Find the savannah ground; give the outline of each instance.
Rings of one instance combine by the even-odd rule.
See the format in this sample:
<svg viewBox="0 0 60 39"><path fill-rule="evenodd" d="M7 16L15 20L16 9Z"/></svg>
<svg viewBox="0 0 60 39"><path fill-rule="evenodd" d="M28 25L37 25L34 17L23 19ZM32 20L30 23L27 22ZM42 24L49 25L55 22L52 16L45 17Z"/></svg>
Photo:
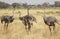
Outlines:
<svg viewBox="0 0 60 39"><path fill-rule="evenodd" d="M15 9L14 14L14 18L15 18L14 22L9 24L8 28L5 32L4 27L3 23L2 25L0 21L0 39L60 39L60 25L56 24L55 31L56 31L55 35L54 32L52 36L51 37L50 32L48 26L44 24L43 17L42 17L44 14L44 9L30 9L29 13L30 11L30 15L32 15L36 17L37 21L37 23L33 22L34 23L32 27L31 26L31 30L29 34L29 36L27 33L25 29L25 27L21 21L19 19L19 15L18 11L20 11L22 16L26 15L27 14L27 10L25 9ZM45 12L46 16L53 16L57 18L60 24L60 8L46 8L45 10L46 14ZM13 9L0 9L0 17L4 15L13 15ZM52 27L51 26L51 28L52 28ZM53 30L52 31L53 33Z"/></svg>

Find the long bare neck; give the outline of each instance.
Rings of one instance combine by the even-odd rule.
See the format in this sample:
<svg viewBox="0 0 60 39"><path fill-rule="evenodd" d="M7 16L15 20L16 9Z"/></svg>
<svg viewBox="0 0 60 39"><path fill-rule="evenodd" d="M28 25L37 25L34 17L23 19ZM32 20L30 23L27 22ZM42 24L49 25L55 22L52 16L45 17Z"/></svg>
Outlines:
<svg viewBox="0 0 60 39"><path fill-rule="evenodd" d="M27 10L27 15L29 15L29 7Z"/></svg>
<svg viewBox="0 0 60 39"><path fill-rule="evenodd" d="M44 16L42 17L46 17L46 12L44 7Z"/></svg>
<svg viewBox="0 0 60 39"><path fill-rule="evenodd" d="M14 15L15 7L13 10L13 17Z"/></svg>

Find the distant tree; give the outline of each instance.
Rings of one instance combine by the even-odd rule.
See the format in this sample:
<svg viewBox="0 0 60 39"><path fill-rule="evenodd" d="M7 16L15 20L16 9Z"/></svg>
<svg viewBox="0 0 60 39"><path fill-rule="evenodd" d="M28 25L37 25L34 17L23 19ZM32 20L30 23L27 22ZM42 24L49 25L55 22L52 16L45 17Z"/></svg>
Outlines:
<svg viewBox="0 0 60 39"><path fill-rule="evenodd" d="M41 7L40 3L39 5L38 3L37 7Z"/></svg>
<svg viewBox="0 0 60 39"><path fill-rule="evenodd" d="M0 8L9 8L10 6L10 4L4 2L0 2Z"/></svg>
<svg viewBox="0 0 60 39"><path fill-rule="evenodd" d="M50 5L50 4L46 2L42 4L42 7L49 7Z"/></svg>
<svg viewBox="0 0 60 39"><path fill-rule="evenodd" d="M27 3L23 3L22 5L25 9L26 8L28 7Z"/></svg>
<svg viewBox="0 0 60 39"><path fill-rule="evenodd" d="M60 1L55 1L55 7L60 7Z"/></svg>
<svg viewBox="0 0 60 39"><path fill-rule="evenodd" d="M12 7L15 8L19 8L20 6L20 4L18 3L12 3Z"/></svg>
<svg viewBox="0 0 60 39"><path fill-rule="evenodd" d="M50 5L50 7L55 7L54 3L53 5Z"/></svg>

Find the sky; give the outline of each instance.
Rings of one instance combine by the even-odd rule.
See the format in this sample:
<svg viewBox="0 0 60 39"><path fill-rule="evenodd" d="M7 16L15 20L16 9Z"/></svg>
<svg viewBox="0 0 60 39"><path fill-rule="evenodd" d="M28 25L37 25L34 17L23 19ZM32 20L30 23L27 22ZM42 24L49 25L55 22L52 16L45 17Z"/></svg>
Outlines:
<svg viewBox="0 0 60 39"><path fill-rule="evenodd" d="M25 3L35 5L39 4L43 4L45 2L49 2L50 4L54 4L55 1L60 1L60 0L0 0L0 1L8 3L10 3L10 4L15 2L18 3Z"/></svg>

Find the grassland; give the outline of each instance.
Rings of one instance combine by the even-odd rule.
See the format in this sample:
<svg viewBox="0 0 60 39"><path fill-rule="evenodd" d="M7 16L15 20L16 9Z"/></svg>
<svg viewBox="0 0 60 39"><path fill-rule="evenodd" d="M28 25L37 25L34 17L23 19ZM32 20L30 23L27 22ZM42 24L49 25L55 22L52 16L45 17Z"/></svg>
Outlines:
<svg viewBox="0 0 60 39"><path fill-rule="evenodd" d="M43 21L43 17L42 17L44 14L44 9L30 9L29 13L30 11L30 15L32 15L36 17L37 21L38 22L33 24L35 25L32 26L29 36L25 30L24 26L20 20L18 19L19 15L18 11L20 11L22 16L26 15L27 14L27 10L25 9L16 9L14 13L14 17L15 19L13 23L10 23L7 31L4 30L4 25L0 23L0 39L60 39L60 25L56 24L56 29L55 27L56 34L52 33L54 34L51 36L50 35L49 29L47 25L45 25ZM45 11L46 16L53 16L57 18L60 24L60 8L46 8ZM0 9L0 17L3 15L13 15L13 9ZM53 33L53 30L52 31Z"/></svg>

